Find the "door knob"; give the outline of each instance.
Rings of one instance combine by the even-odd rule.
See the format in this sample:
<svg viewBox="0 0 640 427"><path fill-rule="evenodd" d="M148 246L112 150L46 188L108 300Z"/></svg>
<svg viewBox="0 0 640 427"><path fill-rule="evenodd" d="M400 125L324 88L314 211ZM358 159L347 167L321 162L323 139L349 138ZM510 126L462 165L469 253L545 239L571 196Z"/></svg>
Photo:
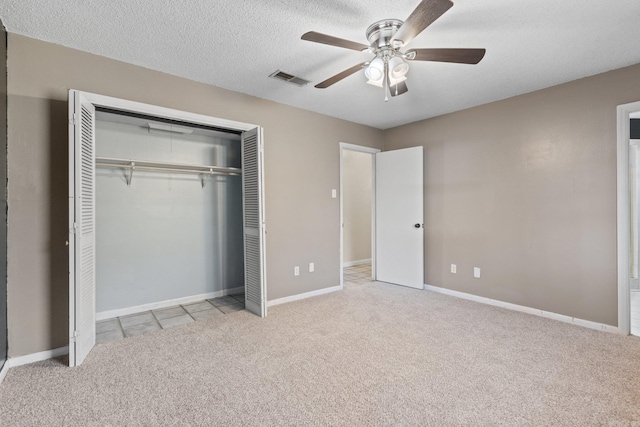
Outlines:
<svg viewBox="0 0 640 427"><path fill-rule="evenodd" d="M421 228L421 224L417 223L413 226L416 228Z"/></svg>

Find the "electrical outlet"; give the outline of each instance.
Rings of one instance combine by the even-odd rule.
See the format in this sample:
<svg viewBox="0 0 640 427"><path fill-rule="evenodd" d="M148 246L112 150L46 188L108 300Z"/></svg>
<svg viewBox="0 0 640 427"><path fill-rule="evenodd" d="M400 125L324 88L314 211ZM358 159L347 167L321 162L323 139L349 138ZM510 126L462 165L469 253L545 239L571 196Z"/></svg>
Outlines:
<svg viewBox="0 0 640 427"><path fill-rule="evenodd" d="M456 264L451 264L451 273L457 273L457 268Z"/></svg>
<svg viewBox="0 0 640 427"><path fill-rule="evenodd" d="M310 263L309 264L309 271L310 273L314 272L315 268L314 263L312 262Z"/></svg>
<svg viewBox="0 0 640 427"><path fill-rule="evenodd" d="M474 267L474 278L480 278L481 273L481 269L478 267Z"/></svg>
<svg viewBox="0 0 640 427"><path fill-rule="evenodd" d="M299 266L295 266L294 269L294 276L298 276L300 275L300 271Z"/></svg>

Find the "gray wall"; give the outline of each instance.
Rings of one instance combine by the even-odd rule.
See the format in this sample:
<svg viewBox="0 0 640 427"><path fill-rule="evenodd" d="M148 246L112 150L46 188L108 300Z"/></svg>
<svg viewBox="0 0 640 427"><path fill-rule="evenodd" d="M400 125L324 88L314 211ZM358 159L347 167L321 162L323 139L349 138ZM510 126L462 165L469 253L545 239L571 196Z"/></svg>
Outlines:
<svg viewBox="0 0 640 427"><path fill-rule="evenodd" d="M0 132L0 368L2 367L7 355L7 112L7 34L1 21L0 23Z"/></svg>
<svg viewBox="0 0 640 427"><path fill-rule="evenodd" d="M212 176L202 187L200 175L136 170L128 187L123 169L97 167L96 175L96 312L101 312L226 290L244 286L242 215L242 182L239 176ZM234 140L206 135L192 134L183 135L165 132L153 133L138 125L96 120L96 156L188 164L240 167L240 138L236 135Z"/></svg>
<svg viewBox="0 0 640 427"><path fill-rule="evenodd" d="M428 284L611 325L617 325L616 190L616 105L640 100L640 64L539 91L385 131L385 150L421 145L425 148L425 280ZM482 268L482 278L473 279L473 266ZM457 264L457 275L449 272L451 263Z"/></svg>
<svg viewBox="0 0 640 427"><path fill-rule="evenodd" d="M67 92L70 88L233 120L261 125L265 133L265 184L266 198L268 299L271 300L339 285L339 199L331 199L331 189L339 189L339 142L382 148L383 131L242 94L225 90L102 57L9 33L8 46L9 177L8 272L9 318L9 354L14 357L68 345L68 251L65 245L68 235L67 183L68 179ZM302 267L300 276L293 277L293 267L307 265L315 262L314 274ZM314 91L313 86L299 89Z"/></svg>
<svg viewBox="0 0 640 427"><path fill-rule="evenodd" d="M371 259L371 239L372 189L372 154L343 149L343 158L342 162L343 174L343 221L344 225L343 234L343 262L349 262Z"/></svg>

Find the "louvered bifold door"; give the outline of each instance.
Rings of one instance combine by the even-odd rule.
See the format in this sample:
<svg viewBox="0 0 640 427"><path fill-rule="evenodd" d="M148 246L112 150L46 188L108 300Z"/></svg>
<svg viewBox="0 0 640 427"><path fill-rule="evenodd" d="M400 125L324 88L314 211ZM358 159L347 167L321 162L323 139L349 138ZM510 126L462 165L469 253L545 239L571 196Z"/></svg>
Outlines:
<svg viewBox="0 0 640 427"><path fill-rule="evenodd" d="M262 317L266 316L266 270L264 203L263 178L263 152L262 129L256 128L242 134L242 153L243 197L244 229L245 279L245 305L246 309Z"/></svg>
<svg viewBox="0 0 640 427"><path fill-rule="evenodd" d="M76 366L82 363L95 344L95 140L95 107L85 100L81 92L70 91L69 101L70 125L69 167L70 235L69 242L70 284L70 325L69 358L70 366Z"/></svg>

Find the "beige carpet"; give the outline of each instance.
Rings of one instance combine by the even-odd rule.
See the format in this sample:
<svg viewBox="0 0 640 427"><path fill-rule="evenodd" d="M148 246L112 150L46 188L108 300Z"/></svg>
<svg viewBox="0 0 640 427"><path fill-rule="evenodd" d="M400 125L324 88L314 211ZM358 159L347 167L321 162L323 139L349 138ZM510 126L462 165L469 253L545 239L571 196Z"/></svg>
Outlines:
<svg viewBox="0 0 640 427"><path fill-rule="evenodd" d="M70 369L57 360L11 369L0 389L0 426L167 426L171 425L272 426L463 425L640 426L640 340L592 330L423 291L376 283L271 308L266 320L243 311L96 347L81 367Z"/></svg>

